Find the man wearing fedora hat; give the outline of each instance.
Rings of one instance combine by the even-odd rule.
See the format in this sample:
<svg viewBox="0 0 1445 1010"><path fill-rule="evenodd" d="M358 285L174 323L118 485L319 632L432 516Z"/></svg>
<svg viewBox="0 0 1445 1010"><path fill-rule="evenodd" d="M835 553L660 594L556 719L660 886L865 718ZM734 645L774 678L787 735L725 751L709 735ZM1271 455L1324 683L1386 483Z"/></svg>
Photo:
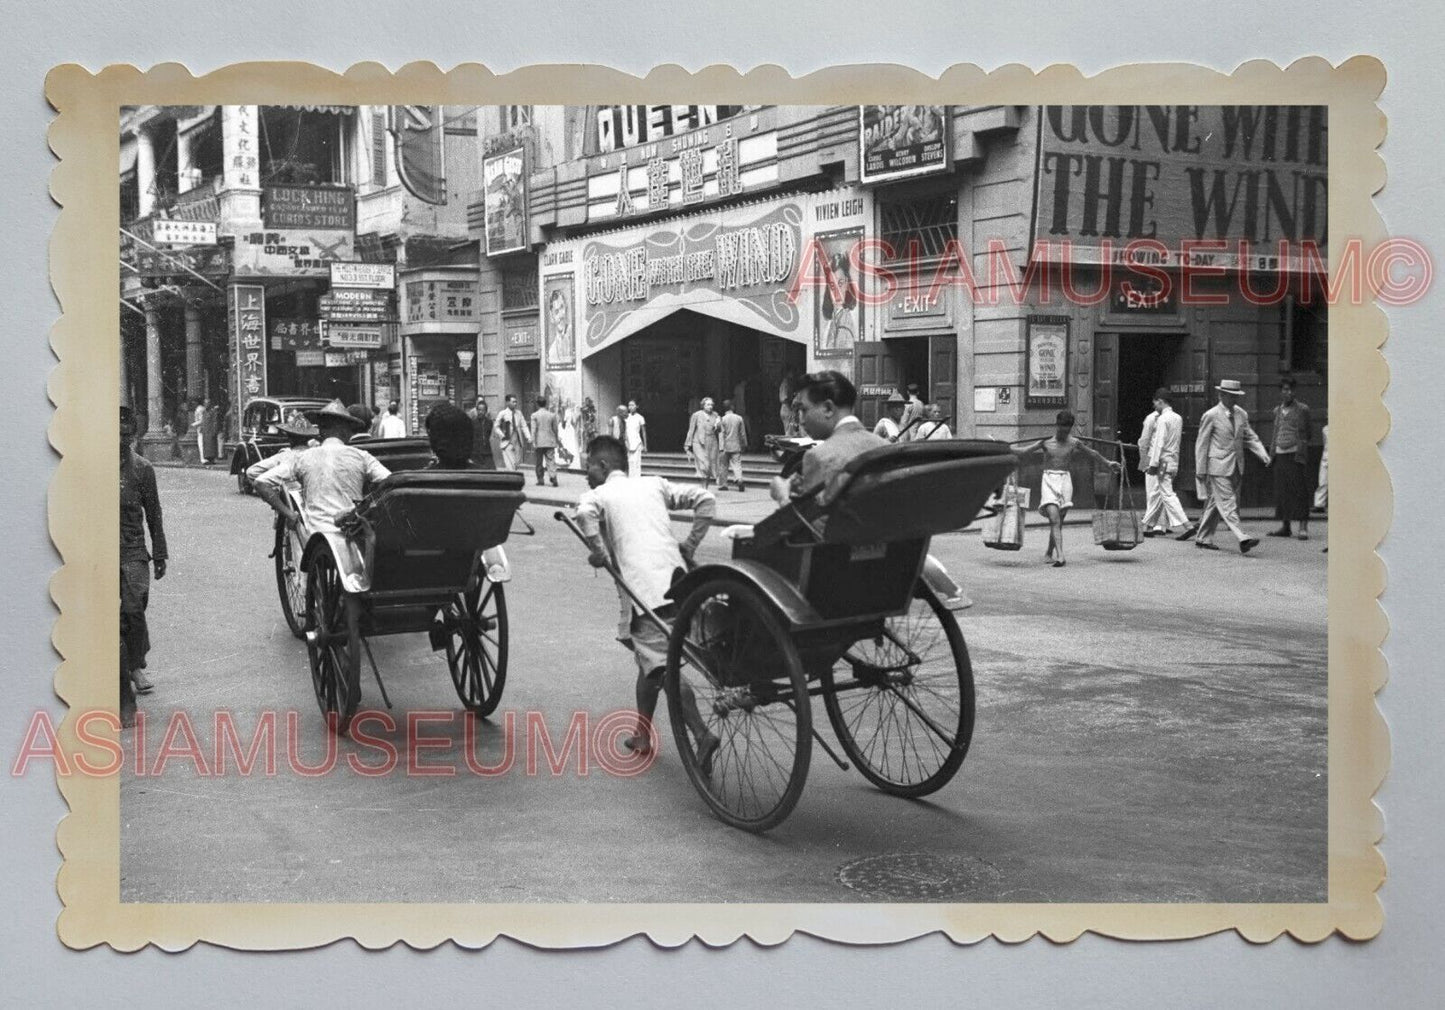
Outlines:
<svg viewBox="0 0 1445 1010"><path fill-rule="evenodd" d="M289 506L283 492L288 481L296 481L302 489L302 513L309 532L336 531L336 519L353 508L356 501L364 495L367 481L377 482L390 475L390 471L365 450L346 442L351 436L365 429L366 424L353 415L338 399L317 410L307 411L306 418L317 426L320 444L303 451L279 454L284 458L255 479L256 492L292 526L302 519Z"/></svg>
<svg viewBox="0 0 1445 1010"><path fill-rule="evenodd" d="M146 615L152 565L157 582L166 575L168 552L153 464L132 449L137 427L132 408L120 407L120 629L122 662L121 671L121 713L123 725L131 725L135 707L132 684L136 693L147 693L153 688L144 671L150 643ZM147 530L150 537L150 550L146 541Z"/></svg>
<svg viewBox="0 0 1445 1010"><path fill-rule="evenodd" d="M1249 423L1248 414L1237 404L1245 393L1239 380L1223 379L1216 388L1219 402L1202 415L1195 449L1196 491L1206 504L1198 523L1195 545L1202 549L1217 550L1212 537L1221 519L1238 539L1241 553L1247 553L1259 544L1258 539L1249 536L1241 526L1237 501L1237 488L1244 469L1244 457L1246 447L1268 466L1270 462L1269 453Z"/></svg>

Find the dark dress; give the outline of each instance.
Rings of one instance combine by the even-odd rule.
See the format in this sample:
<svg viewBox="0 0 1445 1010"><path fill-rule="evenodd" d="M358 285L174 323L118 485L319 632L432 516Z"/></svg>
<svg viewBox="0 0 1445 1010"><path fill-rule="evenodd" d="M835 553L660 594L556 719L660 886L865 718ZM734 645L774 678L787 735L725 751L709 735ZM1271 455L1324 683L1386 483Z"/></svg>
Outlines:
<svg viewBox="0 0 1445 1010"><path fill-rule="evenodd" d="M490 414L479 414L474 418L473 427L473 435L472 458L473 462L483 469L495 469L495 463L492 452L491 441L491 436L493 424Z"/></svg>
<svg viewBox="0 0 1445 1010"><path fill-rule="evenodd" d="M1314 488L1308 473L1308 451L1311 425L1310 408L1299 400L1288 412L1281 406L1275 407L1274 418L1276 432L1272 448L1274 452L1272 465L1276 506L1275 517L1284 522L1301 522L1308 521ZM1289 448L1283 452L1279 451L1281 425L1288 425L1290 430L1286 437Z"/></svg>

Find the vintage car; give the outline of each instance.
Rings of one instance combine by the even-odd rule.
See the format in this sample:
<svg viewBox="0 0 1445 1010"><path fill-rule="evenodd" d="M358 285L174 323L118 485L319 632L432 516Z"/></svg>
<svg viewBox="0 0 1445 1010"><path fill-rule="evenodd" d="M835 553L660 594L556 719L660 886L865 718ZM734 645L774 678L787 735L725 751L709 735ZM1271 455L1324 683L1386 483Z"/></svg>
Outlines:
<svg viewBox="0 0 1445 1010"><path fill-rule="evenodd" d="M230 473L236 477L238 490L246 494L251 490L244 473L249 466L280 451L289 445L288 437L279 429L281 425L306 426L305 412L323 407L329 400L309 397L276 396L272 397L256 397L247 402L243 412L239 439L232 453Z"/></svg>
<svg viewBox="0 0 1445 1010"><path fill-rule="evenodd" d="M307 427L306 412L324 407L329 401L321 398L290 396L255 397L246 404L243 414L240 438L232 454L230 473L236 477L238 490L243 494L252 492L245 473L251 465L280 451L291 444L280 426ZM392 471L419 469L425 467L433 457L426 438L372 439L363 434L352 440L357 444L364 446Z"/></svg>

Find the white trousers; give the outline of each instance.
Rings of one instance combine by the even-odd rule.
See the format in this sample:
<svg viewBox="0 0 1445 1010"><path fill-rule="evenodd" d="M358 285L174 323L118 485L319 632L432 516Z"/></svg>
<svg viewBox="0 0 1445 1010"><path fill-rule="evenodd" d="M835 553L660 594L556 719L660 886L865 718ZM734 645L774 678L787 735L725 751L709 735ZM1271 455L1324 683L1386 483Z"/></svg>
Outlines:
<svg viewBox="0 0 1445 1010"><path fill-rule="evenodd" d="M1145 474L1145 483L1147 498L1146 512L1143 518L1143 528L1147 530L1153 526L1160 525L1170 528L1187 524L1187 515L1173 487L1174 474L1161 472L1156 475Z"/></svg>

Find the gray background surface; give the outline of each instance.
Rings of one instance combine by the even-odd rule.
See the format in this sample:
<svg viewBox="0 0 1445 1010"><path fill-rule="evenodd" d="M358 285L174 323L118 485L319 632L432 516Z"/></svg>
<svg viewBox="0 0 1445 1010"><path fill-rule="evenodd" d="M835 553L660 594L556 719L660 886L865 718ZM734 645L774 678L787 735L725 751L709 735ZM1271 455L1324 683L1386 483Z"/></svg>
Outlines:
<svg viewBox="0 0 1445 1010"><path fill-rule="evenodd" d="M7 691L0 717L0 749L8 769L35 709L62 710L50 687L57 658L47 639L54 612L44 586L59 560L47 539L45 489L55 462L45 433L51 410L43 382L53 361L45 336L58 310L47 284L46 252L55 212L46 188L52 160L43 135L52 114L41 92L44 74L55 63L184 62L197 73L245 59L304 59L342 69L359 60L485 63L499 72L532 62L603 62L639 74L656 64L779 63L796 74L841 62L890 61L935 73L953 63L1077 63L1087 74L1130 61L1189 60L1224 70L1261 56L1282 64L1313 53L1337 62L1360 52L1382 57L1391 76L1382 103L1391 125L1384 152L1391 178L1378 204L1392 229L1445 251L1439 191L1441 76L1432 17L1424 4L1211 3L1172 8L1094 3L862 3L742 0L701 10L682 0L635 0L624 5L577 2L541 6L351 0L345 4L263 0L233 5L157 0L142 5L56 0L45 3L5 3L6 55L0 122L5 261L0 356L7 377L0 476L8 547L0 647ZM1 777L0 975L15 1005L120 1001L151 1006L338 1003L407 1005L423 994L439 1005L502 1001L651 1005L794 1002L1094 1005L1429 1005L1441 985L1440 859L1442 662L1440 478L1441 300L1438 286L1421 305L1390 312L1393 430L1383 449L1395 483L1397 520L1382 553L1390 567L1391 681L1380 697L1393 737L1393 769L1379 799L1386 813L1386 926L1374 942L1252 946L1230 934L1182 944L1126 944L1088 936L1072 944L955 945L936 937L886 949L850 949L801 937L772 950L744 942L722 953L696 945L667 953L638 938L608 950L562 955L502 942L479 954L459 950L366 952L348 941L318 952L261 956L200 947L184 955L69 952L55 940L55 825L65 811L48 768L23 778Z"/></svg>

